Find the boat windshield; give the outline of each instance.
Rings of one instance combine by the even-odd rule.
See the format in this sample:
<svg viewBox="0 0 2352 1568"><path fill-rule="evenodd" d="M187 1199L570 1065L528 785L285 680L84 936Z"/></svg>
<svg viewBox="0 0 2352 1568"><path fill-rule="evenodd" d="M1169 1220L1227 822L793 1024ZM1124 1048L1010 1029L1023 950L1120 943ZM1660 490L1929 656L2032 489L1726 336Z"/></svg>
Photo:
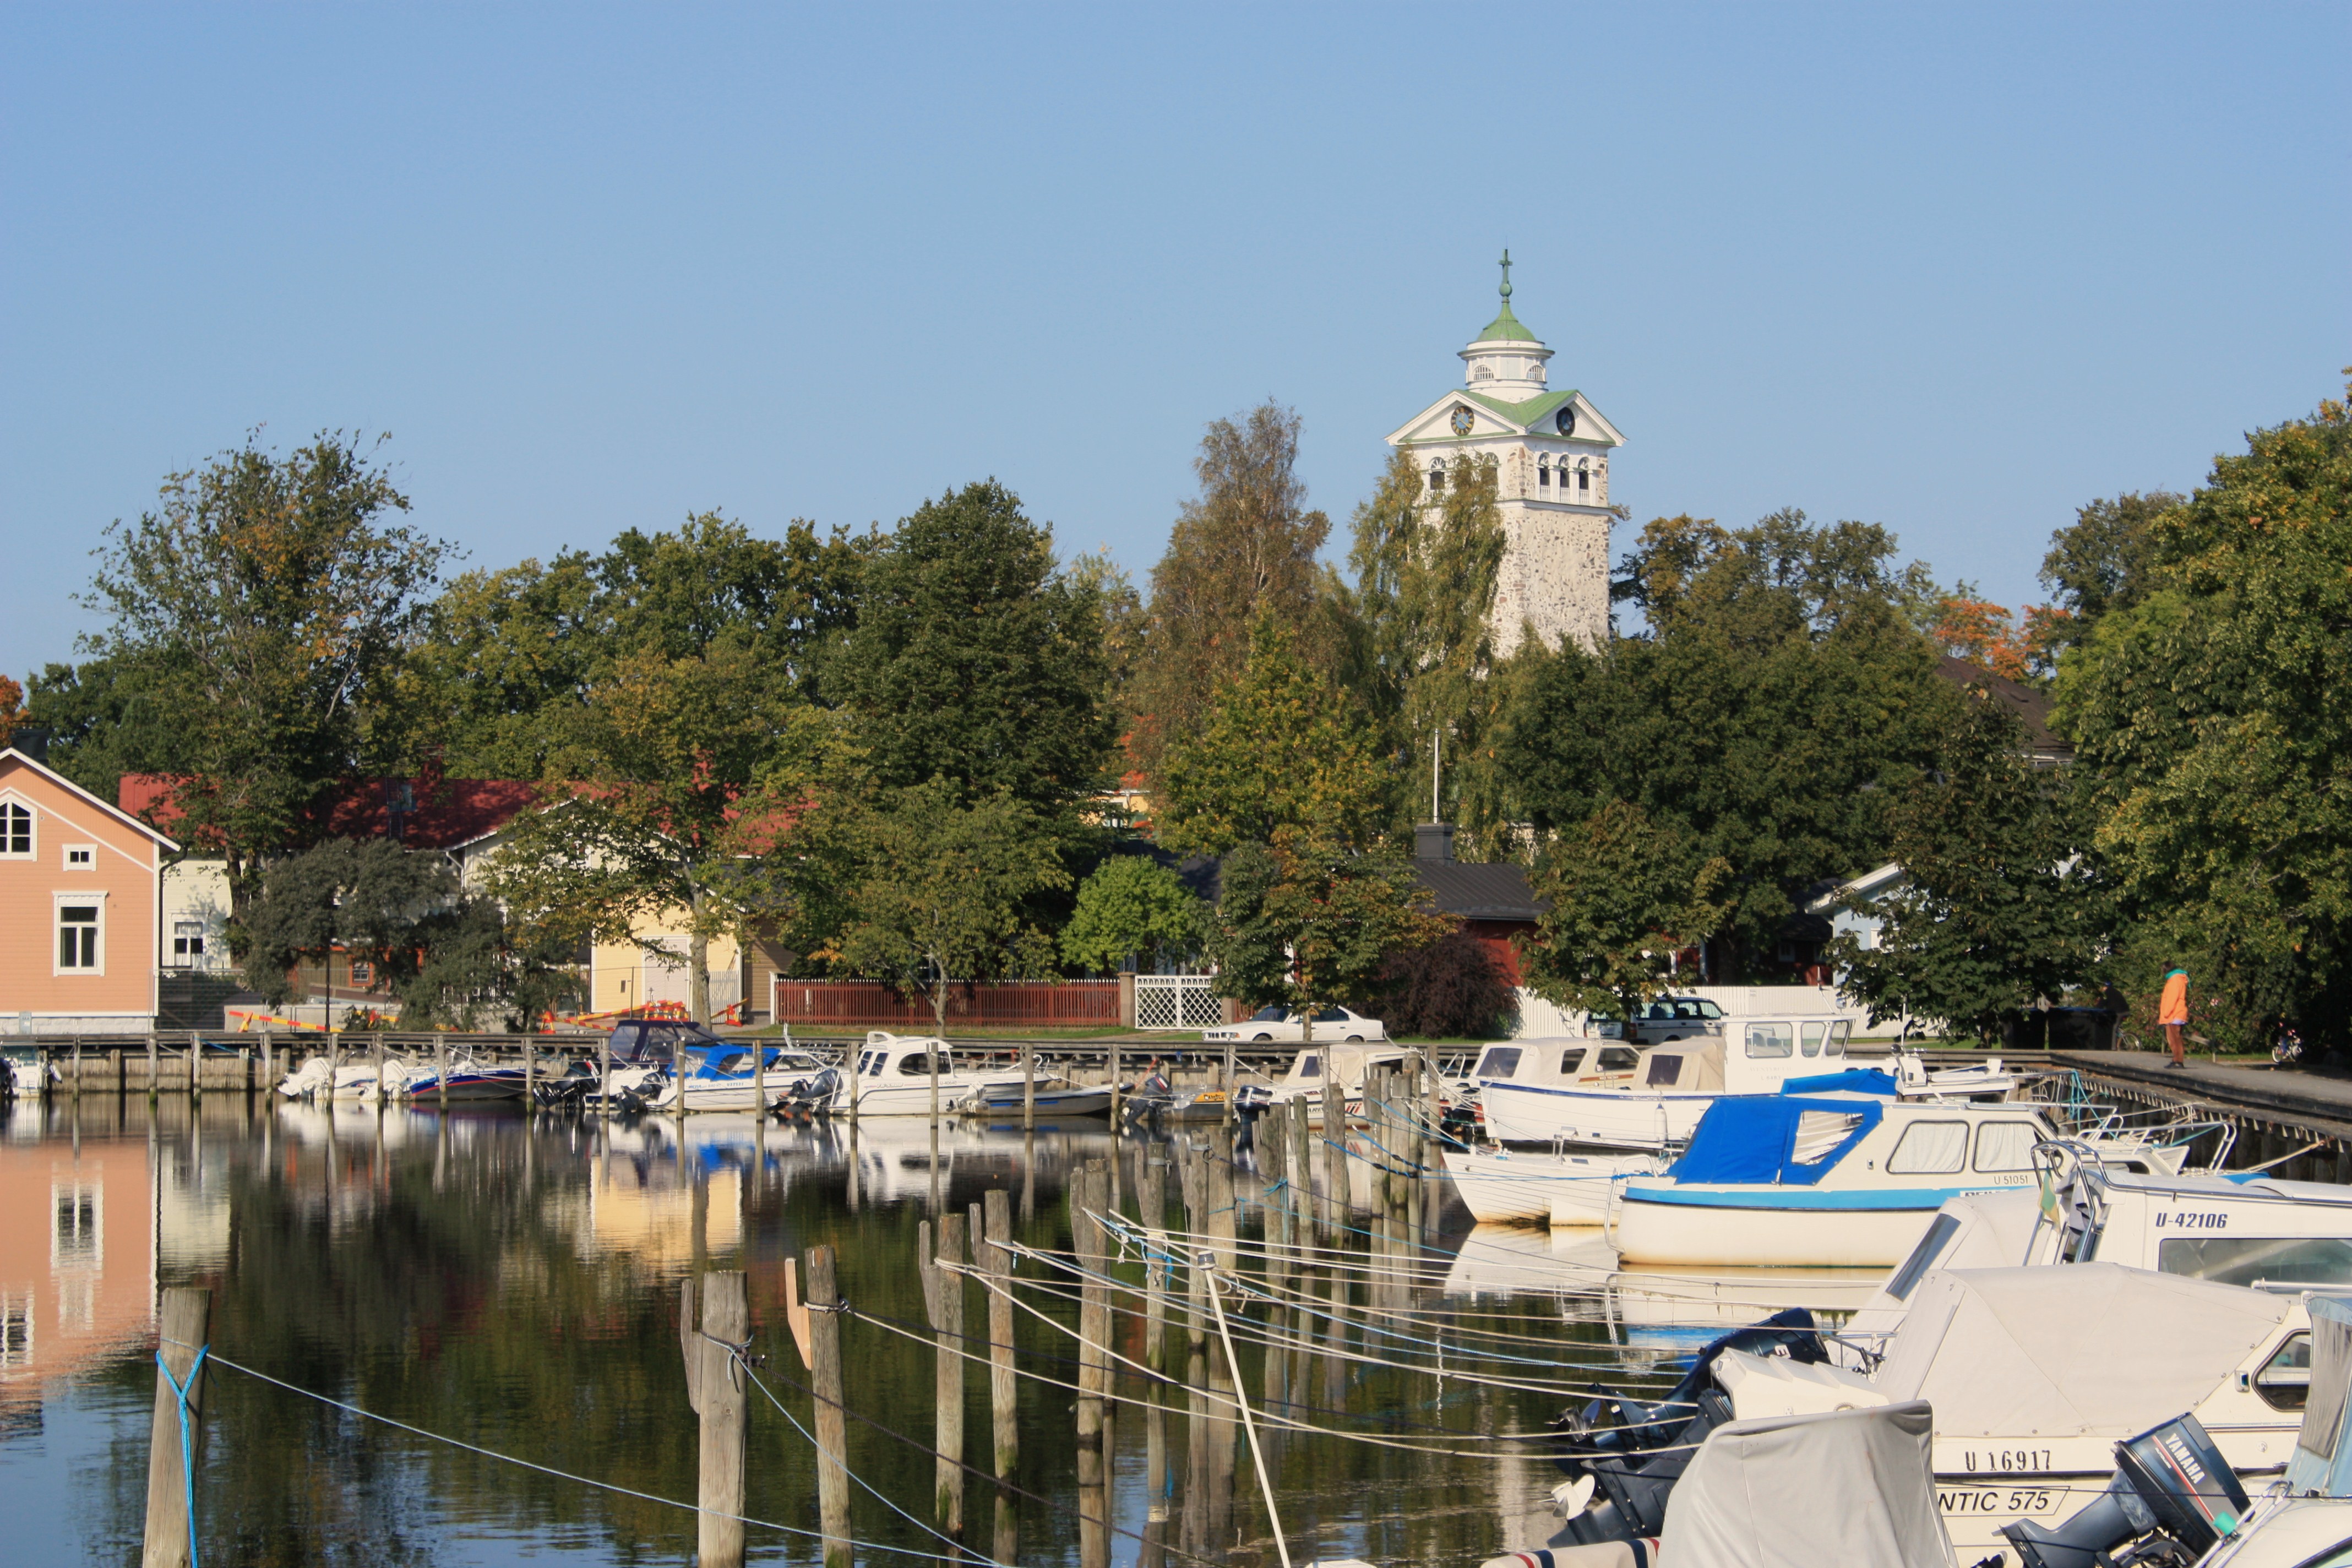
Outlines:
<svg viewBox="0 0 2352 1568"><path fill-rule="evenodd" d="M616 1025L610 1040L611 1055L615 1062L642 1063L669 1061L675 1050L706 1048L725 1043L709 1030L696 1024L626 1019Z"/></svg>

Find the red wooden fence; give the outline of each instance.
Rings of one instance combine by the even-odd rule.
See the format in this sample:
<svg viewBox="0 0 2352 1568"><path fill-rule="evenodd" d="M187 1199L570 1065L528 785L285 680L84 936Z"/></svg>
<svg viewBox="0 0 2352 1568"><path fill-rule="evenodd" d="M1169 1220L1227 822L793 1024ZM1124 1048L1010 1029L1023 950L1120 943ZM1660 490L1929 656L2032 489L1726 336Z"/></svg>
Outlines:
<svg viewBox="0 0 2352 1568"><path fill-rule="evenodd" d="M967 983L956 985L950 994L946 1015L950 1026L1097 1024L1116 1026L1120 1021L1119 982L1113 979L1037 983ZM896 1026L929 1030L934 1021L930 1000L920 993L898 993L877 981L805 981L774 977L772 1009L776 1021L817 1026Z"/></svg>

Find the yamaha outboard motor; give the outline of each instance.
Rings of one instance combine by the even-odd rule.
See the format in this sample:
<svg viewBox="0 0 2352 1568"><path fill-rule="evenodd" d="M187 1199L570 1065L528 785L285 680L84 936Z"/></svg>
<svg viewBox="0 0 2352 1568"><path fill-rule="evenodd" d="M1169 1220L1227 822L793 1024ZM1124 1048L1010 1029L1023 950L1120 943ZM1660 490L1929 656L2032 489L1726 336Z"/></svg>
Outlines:
<svg viewBox="0 0 2352 1568"><path fill-rule="evenodd" d="M827 1068L810 1078L795 1080L780 1095L775 1110L777 1114L814 1114L828 1110L834 1102L841 1079L838 1069Z"/></svg>
<svg viewBox="0 0 2352 1568"><path fill-rule="evenodd" d="M2133 1563L2190 1565L2239 1527L2250 1500L2225 1460L2194 1415L2185 1415L2116 1446L2117 1472L2099 1499L2053 1531L2022 1520L2000 1531L2016 1551L2022 1568L2126 1568Z"/></svg>

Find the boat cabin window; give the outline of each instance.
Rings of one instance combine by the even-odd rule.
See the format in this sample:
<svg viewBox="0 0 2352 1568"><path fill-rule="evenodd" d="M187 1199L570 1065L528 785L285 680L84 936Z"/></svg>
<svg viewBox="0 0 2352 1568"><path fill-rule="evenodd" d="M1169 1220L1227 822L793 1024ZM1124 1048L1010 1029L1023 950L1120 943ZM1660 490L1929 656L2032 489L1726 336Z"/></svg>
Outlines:
<svg viewBox="0 0 2352 1568"><path fill-rule="evenodd" d="M1941 1174L1959 1173L1963 1168L1969 1143L1969 1124L1961 1121L1916 1121L1906 1130L1886 1162L1886 1172L1895 1174Z"/></svg>
<svg viewBox="0 0 2352 1568"><path fill-rule="evenodd" d="M1299 1058L1297 1075L1302 1079L1316 1079L1322 1077L1322 1060L1318 1053L1306 1053Z"/></svg>
<svg viewBox="0 0 2352 1568"><path fill-rule="evenodd" d="M1919 1242L1885 1287L1887 1294L1896 1300L1906 1300L1919 1280L1941 1255L1959 1228L1959 1221L1951 1215L1939 1213Z"/></svg>
<svg viewBox="0 0 2352 1568"><path fill-rule="evenodd" d="M1840 1019L1831 1024L1825 1055L1833 1058L1844 1055L1852 1026L1850 1020Z"/></svg>
<svg viewBox="0 0 2352 1568"><path fill-rule="evenodd" d="M1745 1030L1746 1054L1750 1058L1790 1058L1793 1047L1793 1032L1790 1025L1783 1022L1748 1024Z"/></svg>
<svg viewBox="0 0 2352 1568"><path fill-rule="evenodd" d="M1974 1168L1979 1173L2021 1172L2033 1168L2032 1152L2041 1131L2032 1121L1985 1121L1977 1130Z"/></svg>
<svg viewBox="0 0 2352 1568"><path fill-rule="evenodd" d="M1859 1112L1806 1110L1800 1114L1792 1145L1791 1157L1794 1163L1801 1164L1819 1164L1862 1125L1864 1118Z"/></svg>
<svg viewBox="0 0 2352 1568"><path fill-rule="evenodd" d="M2273 1408L2283 1410L2303 1410L2307 1404L2311 1377L2311 1335L2307 1331L2293 1334L2252 1378L2254 1391Z"/></svg>
<svg viewBox="0 0 2352 1568"><path fill-rule="evenodd" d="M1598 1070L1603 1073L1630 1072L1636 1067L1639 1058L1636 1050L1623 1047L1608 1047L1601 1048L1597 1065Z"/></svg>
<svg viewBox="0 0 2352 1568"><path fill-rule="evenodd" d="M1800 1036L1801 1055L1806 1058L1815 1058L1821 1054L1826 1032L1825 1024L1817 1022L1809 1022L1801 1026Z"/></svg>
<svg viewBox="0 0 2352 1568"><path fill-rule="evenodd" d="M926 1053L912 1053L900 1059L897 1071L902 1076L919 1076L928 1078L931 1070L929 1055ZM939 1070L943 1075L952 1072L951 1057L942 1054L940 1058Z"/></svg>
<svg viewBox="0 0 2352 1568"><path fill-rule="evenodd" d="M1651 1087L1671 1087L1677 1083L1684 1058L1677 1055L1652 1055L1644 1085Z"/></svg>
<svg viewBox="0 0 2352 1568"><path fill-rule="evenodd" d="M1509 1079L1515 1076L1522 1057L1522 1050L1519 1047L1489 1047L1473 1076Z"/></svg>
<svg viewBox="0 0 2352 1568"><path fill-rule="evenodd" d="M2228 1284L2267 1289L2340 1289L2352 1283L2352 1239L2338 1237L2301 1237L2272 1238L2209 1236L2164 1239L2158 1246L2158 1270Z"/></svg>
<svg viewBox="0 0 2352 1568"><path fill-rule="evenodd" d="M1579 1071L1587 1053L1582 1047L1571 1047L1562 1050L1558 1069L1561 1077L1572 1077Z"/></svg>

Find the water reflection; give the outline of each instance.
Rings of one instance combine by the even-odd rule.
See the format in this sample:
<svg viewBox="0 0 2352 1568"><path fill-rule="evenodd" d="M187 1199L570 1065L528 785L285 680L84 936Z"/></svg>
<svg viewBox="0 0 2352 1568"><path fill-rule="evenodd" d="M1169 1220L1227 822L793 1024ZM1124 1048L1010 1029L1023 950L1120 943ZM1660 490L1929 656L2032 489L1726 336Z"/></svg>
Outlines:
<svg viewBox="0 0 2352 1568"><path fill-rule="evenodd" d="M1240 1379L1182 1275L1147 1299L1142 1248L1125 1247L1109 1334L1119 1369L1098 1455L1076 1441L1076 1279L1035 1257L1021 1269L1018 1493L968 1476L963 1513L971 1552L1025 1563L1272 1563L1272 1529L1234 1405L1251 1400L1293 1556L1465 1563L1543 1537L1552 1469L1527 1438L1591 1381L1657 1375L1698 1333L1796 1301L1849 1307L1856 1281L1622 1274L1597 1236L1472 1227L1438 1190L1392 1201L1365 1160L1333 1173L1349 1199L1320 1233L1311 1213L1266 1212L1255 1173L1166 1143L1115 1142L1100 1122L1035 1130L871 1118L859 1126L763 1124L748 1116L534 1121L503 1107L431 1109L88 1097L9 1110L0 1137L0 1509L47 1521L44 1551L121 1559L140 1530L154 1302L165 1285L209 1286L216 1353L353 1405L559 1470L675 1500L693 1497L697 1436L679 1356L678 1280L706 1267L746 1270L762 1377L807 1424L806 1373L784 1331L784 1261L822 1242L838 1249L852 1469L912 1514L930 1515L935 1352L915 1263L917 1224L1004 1191L1023 1245L1066 1258L1073 1241L1065 1188L1084 1162L1108 1159L1112 1207L1148 1228L1181 1231L1189 1187L1204 1237L1252 1282L1229 1301ZM625 1563L692 1557L689 1512L510 1468L236 1375L218 1377L198 1508L207 1558L223 1562ZM814 1529L815 1468L809 1443L755 1396L746 1509L754 1517ZM862 1542L935 1552L941 1544L865 1491L854 1492L853 1529ZM753 1560L813 1562L809 1541L752 1531ZM992 1431L988 1375L966 1374L966 1432ZM988 1298L968 1286L966 1331L984 1338ZM986 1472L990 1445L972 1439L966 1457Z"/></svg>

